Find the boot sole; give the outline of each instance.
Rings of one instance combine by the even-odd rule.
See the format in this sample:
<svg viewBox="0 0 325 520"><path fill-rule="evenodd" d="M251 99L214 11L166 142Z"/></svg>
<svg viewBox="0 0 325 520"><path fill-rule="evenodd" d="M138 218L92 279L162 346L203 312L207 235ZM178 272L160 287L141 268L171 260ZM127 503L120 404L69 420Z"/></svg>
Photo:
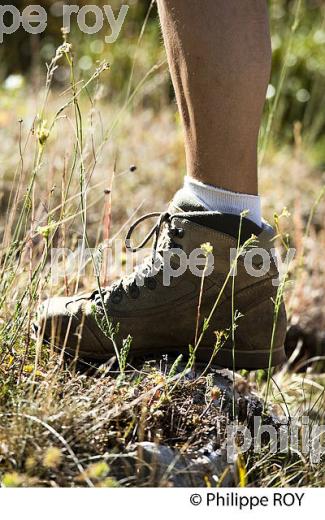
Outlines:
<svg viewBox="0 0 325 520"><path fill-rule="evenodd" d="M270 365L270 349L254 351L237 348L233 353L232 349L223 347L216 355L212 362L212 366L219 366L219 367L238 370L243 369L250 370L267 369ZM157 348L143 350L131 348L130 357L133 358L154 357L169 354L175 356L182 354L188 359L189 347L178 347ZM273 350L272 354L271 367L282 365L287 359L283 345L281 347ZM201 347L196 351L195 362L209 364L210 362L212 353L211 348ZM80 352L79 358L84 359L89 359L106 362L109 357L114 356L113 352L108 357L99 356L91 352ZM66 353L72 356L75 354L66 349ZM59 347L53 346L59 351L61 350Z"/></svg>
<svg viewBox="0 0 325 520"><path fill-rule="evenodd" d="M235 368L235 370L242 369L250 370L267 369L270 365L270 350L261 350L257 351L247 350L238 350L234 352L230 349L223 348L219 351L214 360L213 363L218 364L225 368ZM271 367L279 366L286 361L286 357L283 345L281 348L275 349L272 351ZM211 358L211 352L204 351L197 357L202 357Z"/></svg>
<svg viewBox="0 0 325 520"><path fill-rule="evenodd" d="M224 368L239 370L242 369L250 370L267 369L270 365L270 349L256 351L240 349L234 352L232 349L226 348L222 348L215 357L212 362L212 366L218 366ZM149 354L152 355L166 354L177 355L183 354L188 358L188 347L180 348L181 347L169 348L167 349L153 349L152 353L148 348L147 352L131 350L132 357L142 357ZM284 346L273 350L272 354L271 367L282 365L287 359L285 353ZM199 363L209 363L211 359L211 349L207 349L203 347L198 349L194 360Z"/></svg>

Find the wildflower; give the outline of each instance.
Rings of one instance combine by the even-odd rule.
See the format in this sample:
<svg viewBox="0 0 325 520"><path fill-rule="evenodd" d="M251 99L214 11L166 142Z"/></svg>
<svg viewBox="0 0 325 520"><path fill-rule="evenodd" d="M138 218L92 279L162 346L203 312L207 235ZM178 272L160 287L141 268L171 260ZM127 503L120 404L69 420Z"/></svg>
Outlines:
<svg viewBox="0 0 325 520"><path fill-rule="evenodd" d="M23 477L16 472L12 472L10 473L5 473L5 474L2 480L2 486L7 488L11 487L13 488L22 486L22 485L24 481Z"/></svg>
<svg viewBox="0 0 325 520"><path fill-rule="evenodd" d="M43 465L45 468L52 469L56 469L61 463L62 458L62 454L60 450L59 449L54 447L49 447L46 451L43 458Z"/></svg>
<svg viewBox="0 0 325 520"><path fill-rule="evenodd" d="M213 246L209 243L211 242L202 243L200 247L201 249L205 255L206 256L207 256L213 253Z"/></svg>
<svg viewBox="0 0 325 520"><path fill-rule="evenodd" d="M41 121L37 131L37 135L39 142L39 143L42 147L46 142L49 136L49 131L45 124L48 123L44 120L42 121Z"/></svg>
<svg viewBox="0 0 325 520"><path fill-rule="evenodd" d="M215 386L211 389L211 398L212 400L216 400L220 398L221 394L221 391L219 387Z"/></svg>

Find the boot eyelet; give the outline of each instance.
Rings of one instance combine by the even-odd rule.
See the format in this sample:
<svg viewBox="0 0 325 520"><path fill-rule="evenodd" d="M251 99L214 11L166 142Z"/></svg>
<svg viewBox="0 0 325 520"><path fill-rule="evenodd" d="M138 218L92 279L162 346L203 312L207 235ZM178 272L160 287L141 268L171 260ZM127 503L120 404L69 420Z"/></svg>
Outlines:
<svg viewBox="0 0 325 520"><path fill-rule="evenodd" d="M184 229L175 227L170 229L171 235L174 237L183 238L184 236Z"/></svg>
<svg viewBox="0 0 325 520"><path fill-rule="evenodd" d="M157 281L154 278L150 277L151 278L146 278L145 283L146 287L151 290L152 290L156 289L157 285Z"/></svg>
<svg viewBox="0 0 325 520"><path fill-rule="evenodd" d="M119 292L114 292L111 297L111 301L113 304L117 304L121 303L123 296L122 292L118 291Z"/></svg>
<svg viewBox="0 0 325 520"><path fill-rule="evenodd" d="M140 293L139 287L136 285L132 285L129 290L129 294L132 299L137 299L139 297Z"/></svg>
<svg viewBox="0 0 325 520"><path fill-rule="evenodd" d="M182 228L178 228L177 231L177 235L179 238L183 238L185 233L184 229Z"/></svg>

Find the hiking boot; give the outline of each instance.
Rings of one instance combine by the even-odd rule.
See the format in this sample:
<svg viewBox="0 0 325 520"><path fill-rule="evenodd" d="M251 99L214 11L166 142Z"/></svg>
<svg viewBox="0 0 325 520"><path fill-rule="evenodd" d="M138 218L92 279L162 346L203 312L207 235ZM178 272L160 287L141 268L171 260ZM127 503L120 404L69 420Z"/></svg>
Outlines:
<svg viewBox="0 0 325 520"><path fill-rule="evenodd" d="M246 218L204 210L195 200L184 200L180 190L165 213L148 215L138 220L131 228L127 237L127 247L134 251L129 242L135 227L146 218L157 217L157 223L139 247L143 247L153 236L154 242L151 256L130 275L105 288L86 295L52 298L43 303L39 310L36 328L46 341L72 355L85 359L104 361L119 355L123 346L127 351L131 335L130 358L163 354L188 355L190 344L192 356L197 361L235 369L257 369L280 364L285 360L284 343L286 331L286 314L279 287L279 278L274 255L274 232L266 222L260 227ZM201 259L198 266L184 268L184 259Z"/></svg>

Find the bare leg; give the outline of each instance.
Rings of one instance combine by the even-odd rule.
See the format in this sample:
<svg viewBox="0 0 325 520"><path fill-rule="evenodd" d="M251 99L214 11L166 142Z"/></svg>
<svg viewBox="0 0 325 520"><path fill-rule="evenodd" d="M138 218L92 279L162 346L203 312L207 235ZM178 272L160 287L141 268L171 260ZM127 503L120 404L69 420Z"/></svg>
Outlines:
<svg viewBox="0 0 325 520"><path fill-rule="evenodd" d="M257 195L257 142L260 123L271 66L271 49L266 0L157 0L170 69L178 104L184 124L187 167L187 174L199 181L232 191Z"/></svg>

